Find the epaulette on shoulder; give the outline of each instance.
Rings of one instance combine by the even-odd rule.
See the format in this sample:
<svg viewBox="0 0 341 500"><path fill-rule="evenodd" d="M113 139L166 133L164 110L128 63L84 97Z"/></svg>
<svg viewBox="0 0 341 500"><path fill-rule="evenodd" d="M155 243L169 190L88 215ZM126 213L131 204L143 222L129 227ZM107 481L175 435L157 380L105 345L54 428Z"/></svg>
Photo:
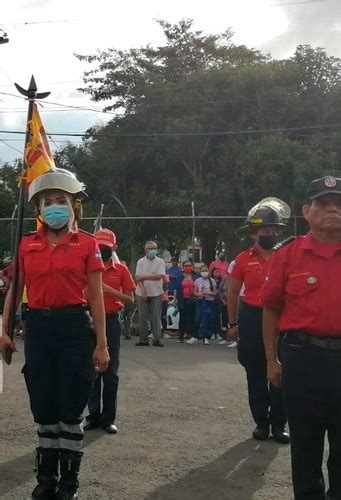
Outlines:
<svg viewBox="0 0 341 500"><path fill-rule="evenodd" d="M94 238L96 237L91 233L81 229L78 229L79 232L85 234Z"/></svg>
<svg viewBox="0 0 341 500"><path fill-rule="evenodd" d="M295 236L291 236L276 244L273 248L274 251L276 251L291 243L296 240L296 238Z"/></svg>
<svg viewBox="0 0 341 500"><path fill-rule="evenodd" d="M34 235L38 232L36 231L31 231L27 233L25 233L21 236L24 237L25 237Z"/></svg>

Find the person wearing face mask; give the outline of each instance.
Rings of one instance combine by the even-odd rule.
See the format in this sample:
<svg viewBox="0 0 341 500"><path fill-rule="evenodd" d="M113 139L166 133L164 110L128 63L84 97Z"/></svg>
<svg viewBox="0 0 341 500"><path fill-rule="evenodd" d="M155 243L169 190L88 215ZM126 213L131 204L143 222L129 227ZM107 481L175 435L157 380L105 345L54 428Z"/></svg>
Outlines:
<svg viewBox="0 0 341 500"><path fill-rule="evenodd" d="M179 328L179 343L183 343L185 335L186 334L192 337L194 332L194 325L196 304L195 289L194 283L198 276L193 270L192 262L188 261L183 264L183 272L180 286L176 296L178 306L180 311Z"/></svg>
<svg viewBox="0 0 341 500"><path fill-rule="evenodd" d="M287 240L274 253L261 294L264 306L263 333L267 362L268 379L275 385L283 388L291 436L291 464L295 500L341 500L341 392L340 388L341 372L341 318L340 295L341 271L341 178L329 175L311 181L308 185L302 211L309 228L308 234ZM327 453L328 492L326 491L324 460ZM281 346L281 360L277 354L278 341Z"/></svg>
<svg viewBox="0 0 341 500"><path fill-rule="evenodd" d="M214 269L219 269L221 278L225 278L228 272L229 263L224 252L220 252L218 255L218 258L211 262L209 266L209 271L212 276Z"/></svg>
<svg viewBox="0 0 341 500"><path fill-rule="evenodd" d="M160 341L161 335L161 324L162 298L164 294L163 286L163 282L166 274L164 261L157 256L157 243L154 241L147 241L145 245L145 257L138 260L136 269L135 280L137 284L136 293L139 318L139 329L140 341L135 344L138 346L149 346L148 335L148 322L150 322L153 336L153 346L158 347L163 347L163 343Z"/></svg>
<svg viewBox="0 0 341 500"><path fill-rule="evenodd" d="M258 204L249 213L244 228L248 229L253 246L236 257L229 284L228 295L229 338L235 341L239 339L238 346L238 360L245 369L247 377L248 391L250 409L256 426L253 432L253 438L257 440L267 440L270 434L270 429L275 440L284 444L289 443L290 438L286 430L286 418L282 390L268 382L266 371L266 360L262 335L262 304L260 293L269 265L272 254L272 250L285 224L280 213L272 207ZM245 290L243 302L238 313L239 296L244 283Z"/></svg>
<svg viewBox="0 0 341 500"><path fill-rule="evenodd" d="M223 280L220 269L214 268L210 274L214 280L216 284L217 292L215 299L214 310L214 322L215 326L212 338L214 337L215 340L220 340L222 339L221 335L222 331L222 309L225 313L227 310L226 306L221 301L219 291L221 285Z"/></svg>
<svg viewBox="0 0 341 500"><path fill-rule="evenodd" d="M134 296L135 284L128 269L125 265L113 261L113 252L117 251L116 235L108 229L102 229L96 232L95 237L101 253L102 258L105 268L103 273L102 284L106 317L106 332L110 361L107 369L103 374L99 374L94 384L88 404L89 413L84 430L86 431L101 427L109 434L117 434L117 428L115 424L117 407L117 396L119 380L118 374L121 331L121 327L119 319L119 313L123 308L125 304L134 304Z"/></svg>
<svg viewBox="0 0 341 500"><path fill-rule="evenodd" d="M70 172L63 169L55 169L36 178L29 186L29 201L33 202L41 228L35 233L23 237L20 246L17 304L21 298L25 284L27 289L28 303L26 315L25 363L23 371L30 399L30 404L34 419L38 426L37 473L38 484L32 493L31 499L45 499L70 500L78 498L78 475L83 454L81 450L83 436L82 413L87 403L96 373L106 370L109 360L105 330L105 319L102 288L102 278L103 262L94 236L79 230L77 224L81 217L81 200L85 195L85 186ZM15 348L8 335L11 300L11 292L6 299L3 317L2 335L0 342L0 350ZM90 305L92 320L86 308L86 304ZM87 287L87 300L83 293Z"/></svg>
<svg viewBox="0 0 341 500"><path fill-rule="evenodd" d="M209 339L214 331L214 322L215 300L217 289L214 279L209 276L208 266L203 265L200 270L201 276L195 281L194 285L195 287L194 294L197 298L195 317L195 329L193 336L186 343L190 345L199 343L199 339L202 338L204 345L209 345Z"/></svg>

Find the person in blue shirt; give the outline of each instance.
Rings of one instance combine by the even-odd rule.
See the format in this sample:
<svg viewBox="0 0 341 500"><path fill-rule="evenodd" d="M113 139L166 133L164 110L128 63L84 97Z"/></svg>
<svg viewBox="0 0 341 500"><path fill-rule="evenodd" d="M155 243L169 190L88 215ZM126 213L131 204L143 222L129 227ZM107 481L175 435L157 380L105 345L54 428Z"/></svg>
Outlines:
<svg viewBox="0 0 341 500"><path fill-rule="evenodd" d="M183 275L182 269L179 266L178 259L174 257L171 260L171 267L168 269L167 274L169 275L170 281L168 287L168 291L170 295L174 295L174 292L179 290L181 286L181 283Z"/></svg>

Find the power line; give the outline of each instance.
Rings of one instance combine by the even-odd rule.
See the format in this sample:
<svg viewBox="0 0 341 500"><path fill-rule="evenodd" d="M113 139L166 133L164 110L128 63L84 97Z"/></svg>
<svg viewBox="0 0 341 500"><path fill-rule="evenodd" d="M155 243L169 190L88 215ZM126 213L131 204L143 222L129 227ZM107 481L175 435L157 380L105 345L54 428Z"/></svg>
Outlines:
<svg viewBox="0 0 341 500"><path fill-rule="evenodd" d="M0 139L0 142L4 143L3 144L17 152L18 152L22 155L23 152L12 146L2 139Z"/></svg>
<svg viewBox="0 0 341 500"><path fill-rule="evenodd" d="M91 111L93 112L107 114L115 116L117 115L117 113L101 110L101 111L97 109L88 107L63 104L44 100L44 102L38 99L35 101L39 103L50 104L64 108L87 111ZM0 92L0 95L4 95L9 96L16 98L21 99L26 101L27 99L24 97L19 96L15 94L6 92Z"/></svg>
<svg viewBox="0 0 341 500"><path fill-rule="evenodd" d="M4 92L0 92L1 95L4 95L9 96L23 100L26 100L26 98L13 93Z"/></svg>
<svg viewBox="0 0 341 500"><path fill-rule="evenodd" d="M242 135L249 135L284 132L294 132L304 130L320 130L337 128L341 128L341 123L337 123L333 124L325 124L318 125L283 128L277 128L249 130L238 130L211 132L166 132L148 132L126 133L92 133L58 132L49 132L48 135L55 136L80 137L138 137L173 137L180 136L184 137L197 136L219 136ZM6 134L25 135L25 131L0 130L0 133Z"/></svg>
<svg viewBox="0 0 341 500"><path fill-rule="evenodd" d="M86 108L82 109L83 108L76 109L70 108L72 109L54 109L48 108L50 109L40 109L39 112L41 113L54 112L52 113L65 112L81 112L88 111ZM23 113L27 113L27 109L14 108L12 109L4 109L0 110L0 114L8 114ZM103 110L98 110L92 109L91 111L99 113L103 113Z"/></svg>
<svg viewBox="0 0 341 500"><path fill-rule="evenodd" d="M56 20L36 21L31 21L15 23L2 23L0 26L23 26L37 24L41 24L60 23L66 23L78 21L75 18L74 20L66 19L64 20Z"/></svg>
<svg viewBox="0 0 341 500"><path fill-rule="evenodd" d="M227 104L230 103L234 104L238 103L238 98L234 99L213 100L203 101L189 101L176 103L154 102L145 102L141 101L138 105L144 105L147 107L179 107L195 105L209 105L207 106ZM117 116L117 113L112 111L90 107L71 105L44 100L44 101L37 100L36 102L43 104L48 104L71 110L89 111L108 115ZM286 94L281 96L264 96L248 98L241 96L239 100L249 102L258 102L275 101L283 101L292 97L294 97ZM0 92L0 95L5 95L26 100L25 98L12 93ZM319 99L315 98L304 99L305 102L313 101L315 102ZM18 108L18 111L22 112L26 111ZM51 111L48 109L43 109L45 111Z"/></svg>
<svg viewBox="0 0 341 500"><path fill-rule="evenodd" d="M103 108L99 109L72 105L68 105L59 103L53 103L49 101L41 101L37 100L37 102L47 104L56 105L64 109L44 108L40 108L40 112L54 112L77 111L89 111L97 113L109 114L117 117L117 113L103 110ZM219 105L229 103L237 104L237 99L229 99L231 100L207 101L203 101L175 103L142 103L148 107L178 107L196 105L208 105L210 106L215 104ZM3 108L0 112L1 113L27 112L27 109L21 108ZM283 101L285 97L289 97L291 96L273 97L270 96L261 98L261 102L268 101ZM259 98L243 98L242 96L241 100L249 102L258 102ZM317 98L312 98L307 101L317 102ZM304 102L307 102L306 98Z"/></svg>
<svg viewBox="0 0 341 500"><path fill-rule="evenodd" d="M42 102L44 103L62 107L63 108L68 108L72 109L88 111L92 111L99 112L99 110L97 110L94 108L85 107L72 105L63 104L49 101L43 100L45 101L41 101L38 99L37 98L36 102ZM106 114L115 115L115 117L117 113L113 112L107 111L102 110L101 112Z"/></svg>
<svg viewBox="0 0 341 500"><path fill-rule="evenodd" d="M80 84L84 83L79 81L80 80L75 81L60 81L46 82L42 82L39 84L43 86L46 85L50 85L69 84ZM11 85L7 84L5 85L0 85L0 88L8 87L12 87L13 89L13 83Z"/></svg>
<svg viewBox="0 0 341 500"><path fill-rule="evenodd" d="M71 105L53 102L51 101L41 100L37 99L36 102L43 104L50 104L64 108L76 109L89 111L93 111L98 112L99 110L97 109L88 107ZM6 92L0 91L0 95L4 95L16 98L23 100L28 100L26 98L13 93ZM104 111L102 110L103 113L116 115L117 114L109 111Z"/></svg>
<svg viewBox="0 0 341 500"><path fill-rule="evenodd" d="M70 143L74 144L78 144L80 145L84 143L81 141L76 142L68 140L56 140L55 143L65 144ZM24 138L20 139L6 138L6 142L13 142L22 143L24 142ZM0 140L2 140L1 138Z"/></svg>
<svg viewBox="0 0 341 500"><path fill-rule="evenodd" d="M327 3L326 0L301 0L303 1L298 1L282 3L274 4L269 4L270 7L279 6L286 6L304 4L323 3Z"/></svg>

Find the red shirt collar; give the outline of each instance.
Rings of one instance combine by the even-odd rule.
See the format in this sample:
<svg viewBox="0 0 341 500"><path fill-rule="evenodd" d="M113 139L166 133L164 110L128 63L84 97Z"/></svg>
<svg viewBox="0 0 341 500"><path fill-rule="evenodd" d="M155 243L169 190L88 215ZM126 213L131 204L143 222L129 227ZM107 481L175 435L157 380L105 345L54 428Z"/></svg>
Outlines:
<svg viewBox="0 0 341 500"><path fill-rule="evenodd" d="M117 265L113 262L115 261L111 260L111 264L107 267L105 265L105 271L106 271L110 269L112 269L116 271L117 269Z"/></svg>
<svg viewBox="0 0 341 500"><path fill-rule="evenodd" d="M335 251L341 251L341 242L330 242L332 243L321 242L317 240L313 237L312 233L308 233L307 235L303 237L301 247L306 250L310 250L317 255L328 258L334 255Z"/></svg>
<svg viewBox="0 0 341 500"><path fill-rule="evenodd" d="M67 242L71 241L73 239L77 241L78 243L79 239L79 235L78 231L76 232L70 232L64 235L62 239L58 242L58 244L62 242L64 243ZM34 238L43 240L44 241L48 241L46 229L42 227L34 234Z"/></svg>
<svg viewBox="0 0 341 500"><path fill-rule="evenodd" d="M251 247L249 250L249 255L252 256L256 256L263 260L265 260L261 254L259 252L256 247Z"/></svg>

